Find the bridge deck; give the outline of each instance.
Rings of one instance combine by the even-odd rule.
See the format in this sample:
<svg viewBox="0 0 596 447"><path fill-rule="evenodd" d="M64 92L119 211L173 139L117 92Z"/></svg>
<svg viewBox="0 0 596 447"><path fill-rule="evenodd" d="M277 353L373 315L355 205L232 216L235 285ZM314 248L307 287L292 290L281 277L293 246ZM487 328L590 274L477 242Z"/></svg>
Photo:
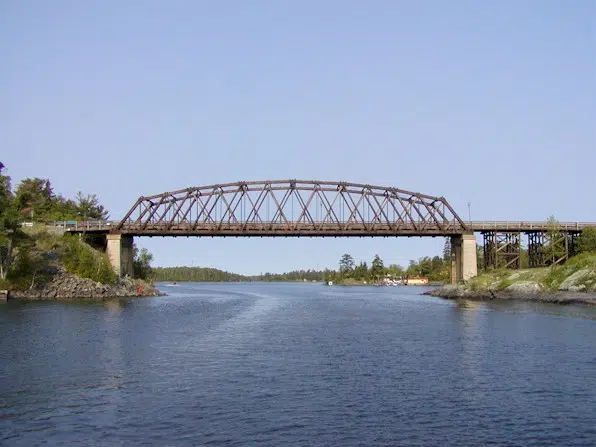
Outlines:
<svg viewBox="0 0 596 447"><path fill-rule="evenodd" d="M484 232L488 231L507 232L545 232L553 229L553 225L548 222L540 221L474 221L469 224L474 232ZM596 227L596 222L558 222L557 227L560 231L575 232L581 232L586 227Z"/></svg>
<svg viewBox="0 0 596 447"><path fill-rule="evenodd" d="M339 224L332 222L298 223L292 222L284 223L272 222L250 223L221 223L177 224L148 224L126 223L119 229L120 222L110 221L76 222L72 221L55 223L66 231L76 233L84 232L99 233L120 233L135 236L195 236L218 237L357 237L422 236L450 236L472 232L520 232L524 233L545 232L553 229L548 222L510 221L479 221L467 222L468 228L464 228L457 222L440 229L423 221L417 224L405 223L396 223L392 225L375 223ZM596 222L562 222L557 225L560 231L579 233L586 227L596 227Z"/></svg>

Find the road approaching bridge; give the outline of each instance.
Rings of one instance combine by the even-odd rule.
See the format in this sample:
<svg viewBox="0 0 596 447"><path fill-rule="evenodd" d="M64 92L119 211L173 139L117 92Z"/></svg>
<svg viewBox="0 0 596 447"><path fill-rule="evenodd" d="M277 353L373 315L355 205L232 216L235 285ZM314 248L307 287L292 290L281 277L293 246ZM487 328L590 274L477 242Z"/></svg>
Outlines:
<svg viewBox="0 0 596 447"><path fill-rule="evenodd" d="M63 223L66 231L78 233L84 232L105 234L107 239L107 251L117 272L122 275L132 273L132 238L137 236L262 237L450 237L452 249L452 282L469 279L477 274L475 231L484 234L485 264L494 267L519 267L520 233L526 233L531 240L531 264L540 265L549 262L540 258L545 244L562 243L566 247L565 254L551 262L562 262L573 253L575 238L584 227L596 224L575 222L559 224L556 233L548 222L467 222L461 219L445 198L395 188L353 183L305 180L279 180L255 182L241 182L195 187L139 198L120 222L77 222ZM550 241L548 235L559 234L565 235L560 241Z"/></svg>

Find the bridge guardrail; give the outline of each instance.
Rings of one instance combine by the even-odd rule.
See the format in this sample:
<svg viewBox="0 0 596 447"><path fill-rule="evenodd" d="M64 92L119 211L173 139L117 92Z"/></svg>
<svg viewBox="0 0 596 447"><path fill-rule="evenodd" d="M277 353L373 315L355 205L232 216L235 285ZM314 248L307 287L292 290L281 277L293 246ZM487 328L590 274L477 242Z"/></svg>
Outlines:
<svg viewBox="0 0 596 447"><path fill-rule="evenodd" d="M95 230L110 229L118 225L120 221L107 221L95 220L87 221L66 220L62 221L29 221L19 223L20 227L32 227L36 225L41 225L43 226L61 228L67 230L81 231L82 230Z"/></svg>
<svg viewBox="0 0 596 447"><path fill-rule="evenodd" d="M474 221L465 223L474 231L518 231L523 232L540 231L545 232L552 226L548 222L542 221ZM76 232L85 231L99 231L115 229L120 223L119 221L107 221L93 220L91 221L57 221L45 223L70 231ZM144 223L129 222L125 223L124 230L142 231L146 228L151 229L163 228L165 230L172 230L172 234L183 227L194 228L194 223L175 223L166 225L154 224L149 223L146 227ZM217 222L215 223L199 223L197 230L214 229L224 229L231 226L237 226L243 229L252 228L256 224L252 222ZM260 227L295 229L315 227L323 223L316 221L315 225L295 222L284 223L276 222L259 222ZM596 227L596 222L557 222L557 228L562 231L580 231L585 227L592 226ZM384 223L377 223L367 222L376 228L391 227ZM445 228L452 230L456 227L460 227L458 223L454 222ZM427 223L420 222L420 229L427 227ZM324 225L325 230L331 228L331 221L328 225ZM339 229L343 225L337 225Z"/></svg>
<svg viewBox="0 0 596 447"><path fill-rule="evenodd" d="M64 229L77 231L90 230L108 230L113 228L117 226L119 222L109 221L101 221L56 221L55 226L64 228Z"/></svg>
<svg viewBox="0 0 596 447"><path fill-rule="evenodd" d="M538 231L542 231L546 228L552 227L549 222L541 221L472 221L470 224L472 229L475 231L503 229L528 231L534 229ZM580 231L587 226L596 226L596 222L556 222L556 228L569 231L571 230Z"/></svg>

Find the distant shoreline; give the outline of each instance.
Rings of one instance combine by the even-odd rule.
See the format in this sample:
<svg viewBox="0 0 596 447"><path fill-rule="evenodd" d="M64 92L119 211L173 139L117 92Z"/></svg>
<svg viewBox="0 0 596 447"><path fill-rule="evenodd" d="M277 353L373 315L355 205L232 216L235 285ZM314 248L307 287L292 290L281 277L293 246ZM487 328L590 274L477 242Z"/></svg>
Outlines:
<svg viewBox="0 0 596 447"><path fill-rule="evenodd" d="M321 280L267 280L256 279L252 280L182 280L172 281L156 280L154 283L164 285L174 285L186 283L266 283L285 283L308 284L316 284L327 285L325 281ZM398 286L390 284L365 282L359 281L355 281L351 282L333 282L332 286L342 286L346 287L351 286L380 286L387 287ZM399 286L410 287L435 287L444 286L445 282L435 281L431 281L427 284L423 284L399 285Z"/></svg>

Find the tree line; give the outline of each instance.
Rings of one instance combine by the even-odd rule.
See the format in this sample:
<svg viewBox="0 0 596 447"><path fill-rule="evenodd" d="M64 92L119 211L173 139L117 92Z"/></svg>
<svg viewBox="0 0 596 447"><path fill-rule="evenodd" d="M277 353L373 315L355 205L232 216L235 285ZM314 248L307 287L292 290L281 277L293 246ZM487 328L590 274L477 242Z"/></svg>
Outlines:
<svg viewBox="0 0 596 447"><path fill-rule="evenodd" d="M12 192L10 177L2 174L2 168L0 168L0 207L3 214L10 213L13 219L23 221L40 222L62 220L107 220L109 213L101 203L95 194L84 194L79 191L74 200L55 193L49 179L33 178L27 178L21 181Z"/></svg>
<svg viewBox="0 0 596 447"><path fill-rule="evenodd" d="M249 277L213 268L197 267L188 267L183 266L179 267L157 267L151 268L151 277L156 281L203 282L227 282L250 281Z"/></svg>
<svg viewBox="0 0 596 447"><path fill-rule="evenodd" d="M150 276L156 281L204 282L236 282L259 281L269 282L300 281L323 281L325 275L325 271L311 270L298 270L282 273L271 273L269 272L257 275L243 275L214 268L196 267L181 266L179 267L149 267L150 271ZM143 256L137 256L137 260Z"/></svg>
<svg viewBox="0 0 596 447"><path fill-rule="evenodd" d="M109 214L95 194L84 194L79 191L74 199L67 198L60 194L55 193L50 180L34 177L26 178L13 188L10 176L6 175L4 163L0 163L0 287L32 288L35 284L49 279L63 267L66 271L104 283L113 283L117 278L105 253L92 247L101 247L101 241L90 235L80 237L76 236L51 234L46 231L45 226L36 224L56 221L75 220L106 220ZM153 256L145 249L138 250L135 245L134 252L135 277L146 278L151 276L151 263Z"/></svg>
<svg viewBox="0 0 596 447"><path fill-rule="evenodd" d="M451 246L450 239L446 237L441 256L426 256L415 260L411 260L406 268L396 264L385 266L383 261L378 254L374 256L370 265L364 261L356 264L353 257L347 253L340 258L338 270L325 270L324 275L324 281L345 282L376 282L388 277L395 279L416 276L428 277L429 281L444 282L449 281L451 274ZM553 216L548 219L549 225L549 239L558 242L546 245L542 248L544 255L548 258L554 258L562 256L565 252L565 247L560 245L565 240L558 236L562 235L560 226ZM578 254L590 252L596 253L596 227L586 227L578 237L576 249ZM529 268L529 257L527 248L520 247L520 268ZM484 251L482 246L477 246L478 272L484 270Z"/></svg>
<svg viewBox="0 0 596 447"><path fill-rule="evenodd" d="M250 278L256 281L274 282L293 281L323 281L328 270L318 270L308 269L306 270L296 270L280 274L267 272L263 274L252 276Z"/></svg>
<svg viewBox="0 0 596 447"><path fill-rule="evenodd" d="M94 219L106 219L109 212L100 204L96 195L87 195L79 192L74 200L55 193L49 179L31 178L24 179L13 189L10 176L5 174L5 166L0 162L0 280L4 282L12 278L12 282L19 282L33 270L33 276L45 269L40 267L48 263L47 256L37 243L39 238L23 230L23 223L28 222L40 222L52 220ZM97 267L98 262L72 243L61 244L62 255L75 259L80 258L78 264L75 260L72 264L73 268L80 268L86 259L94 263L93 271L102 271L102 267Z"/></svg>
<svg viewBox="0 0 596 447"><path fill-rule="evenodd" d="M432 257L423 257L416 260L410 260L408 267L405 268L397 264L391 264L387 266L379 255L375 254L369 266L366 260L356 264L352 255L346 253L340 258L338 270L329 270L325 272L324 280L338 282L377 282L387 278L398 279L406 277L422 276L427 278L431 281L446 281L449 277L451 264L450 259L444 259L438 256Z"/></svg>

